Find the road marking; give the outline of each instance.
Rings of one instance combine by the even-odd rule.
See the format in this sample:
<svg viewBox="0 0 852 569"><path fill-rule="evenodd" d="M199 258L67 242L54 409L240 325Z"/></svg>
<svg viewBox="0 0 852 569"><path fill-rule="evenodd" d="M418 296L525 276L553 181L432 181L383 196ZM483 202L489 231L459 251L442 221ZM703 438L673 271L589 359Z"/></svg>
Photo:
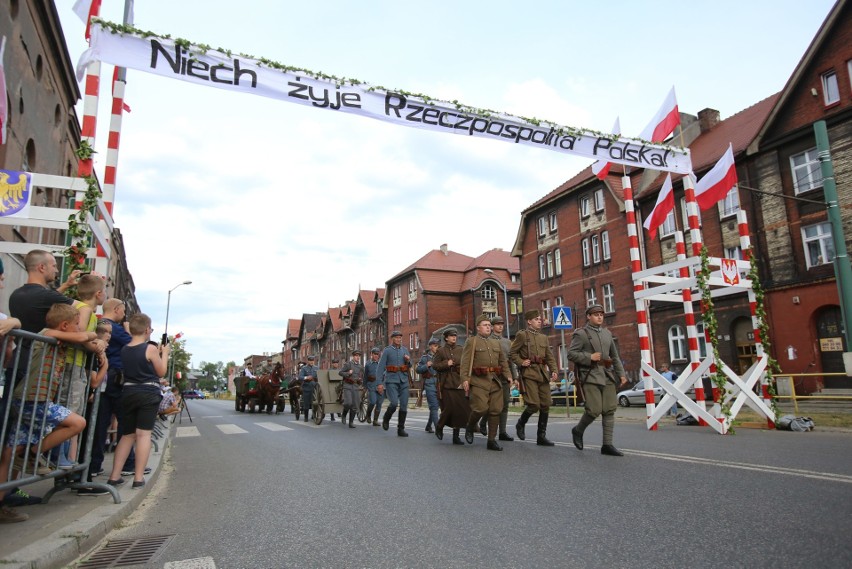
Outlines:
<svg viewBox="0 0 852 569"><path fill-rule="evenodd" d="M217 424L216 426L222 433L227 434L241 434L249 432L234 424Z"/></svg>
<svg viewBox="0 0 852 569"><path fill-rule="evenodd" d="M676 455L654 452L621 448L625 455L659 459L703 465L744 470L813 479L852 484L852 475L797 469L766 465L712 459L682 455ZM574 448L573 443L555 442L557 447ZM601 446L585 445L585 449L599 449ZM535 440L518 441L530 444L536 444Z"/></svg>
<svg viewBox="0 0 852 569"><path fill-rule="evenodd" d="M305 427L314 428L322 428L327 425L325 420L322 425L316 425L313 420L307 422L296 420L292 420L290 423Z"/></svg>
<svg viewBox="0 0 852 569"><path fill-rule="evenodd" d="M270 422L261 422L256 424L261 427L271 431L291 431L292 428L279 424Z"/></svg>
<svg viewBox="0 0 852 569"><path fill-rule="evenodd" d="M214 415L206 415L198 417L201 418L209 419L213 418L222 418L225 416L221 415L216 416Z"/></svg>
<svg viewBox="0 0 852 569"><path fill-rule="evenodd" d="M215 563L212 557L204 557L202 558L198 558L178 561L168 562L164 564L164 569L216 569Z"/></svg>
<svg viewBox="0 0 852 569"><path fill-rule="evenodd" d="M176 434L175 432L175 437L189 437L200 436L200 433L197 427L192 426L190 427L177 427Z"/></svg>

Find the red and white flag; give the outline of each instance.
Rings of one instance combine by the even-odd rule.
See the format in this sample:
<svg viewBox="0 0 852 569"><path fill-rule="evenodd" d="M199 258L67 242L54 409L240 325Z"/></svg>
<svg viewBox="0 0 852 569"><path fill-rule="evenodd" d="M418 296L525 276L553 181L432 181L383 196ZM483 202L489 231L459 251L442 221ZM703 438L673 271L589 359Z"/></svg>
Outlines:
<svg viewBox="0 0 852 569"><path fill-rule="evenodd" d="M90 39L90 26L91 18L99 15L100 6L102 0L76 0L71 10L86 24L85 35L86 40Z"/></svg>
<svg viewBox="0 0 852 569"><path fill-rule="evenodd" d="M175 341L179 339L183 336L183 332L180 332L174 336L174 339Z"/></svg>
<svg viewBox="0 0 852 569"><path fill-rule="evenodd" d="M6 142L6 131L8 119L7 97L6 90L5 72L3 62L6 40L4 35L0 41L0 145L5 144Z"/></svg>
<svg viewBox="0 0 852 569"><path fill-rule="evenodd" d="M663 142L674 130L676 126L680 124L679 112L675 94L675 90L673 86L664 102L652 120L640 134L639 138L653 142Z"/></svg>
<svg viewBox="0 0 852 569"><path fill-rule="evenodd" d="M604 180L608 174L612 164L610 162L603 160L597 160L591 167L592 171L599 180ZM620 119L621 118L617 117L613 126L612 134L619 135L621 134Z"/></svg>
<svg viewBox="0 0 852 569"><path fill-rule="evenodd" d="M669 214L673 209L675 204L673 192L673 188L670 174L668 174L658 195L657 201L649 217L645 220L644 227L649 233L651 240L656 237L657 230L664 222Z"/></svg>
<svg viewBox="0 0 852 569"><path fill-rule="evenodd" d="M697 183L695 187L696 201L702 211L708 209L723 199L738 182L731 143L727 150L713 168L704 175Z"/></svg>

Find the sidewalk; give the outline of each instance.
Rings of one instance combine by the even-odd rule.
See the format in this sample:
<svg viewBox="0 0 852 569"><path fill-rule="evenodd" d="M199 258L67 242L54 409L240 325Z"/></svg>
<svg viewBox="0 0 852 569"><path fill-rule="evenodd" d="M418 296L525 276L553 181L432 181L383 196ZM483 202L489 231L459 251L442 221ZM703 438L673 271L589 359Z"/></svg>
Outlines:
<svg viewBox="0 0 852 569"><path fill-rule="evenodd" d="M130 489L132 477L125 477L125 484L120 487L121 503L115 504L111 495L95 496L78 496L75 490L63 490L53 495L48 503L15 508L30 517L28 521L0 526L0 564L5 569L44 569L54 567L63 567L90 550L118 524L134 511L150 491L160 474L162 461L170 443L173 425L169 420L164 437L157 441L159 448L152 452L147 464L152 470L143 489ZM36 496L42 496L53 487L53 480L48 480L21 487L26 493ZM112 453L105 456L104 468L107 474L112 466ZM105 482L109 476L105 474L94 479L99 482Z"/></svg>

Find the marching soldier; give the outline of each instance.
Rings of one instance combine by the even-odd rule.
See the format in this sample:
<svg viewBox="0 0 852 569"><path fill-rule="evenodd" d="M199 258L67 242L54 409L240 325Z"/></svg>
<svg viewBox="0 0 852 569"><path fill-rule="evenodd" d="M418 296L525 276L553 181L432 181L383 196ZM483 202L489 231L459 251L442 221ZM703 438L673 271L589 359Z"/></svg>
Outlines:
<svg viewBox="0 0 852 569"><path fill-rule="evenodd" d="M377 375L378 387L379 392L383 394L387 391L387 396L390 402L389 406L383 417L382 428L387 431L389 427L389 422L394 412L399 408L397 435L401 437L409 437L404 429L408 406L409 384L409 372L411 364L411 358L409 350L402 345L402 333L396 330L391 333L391 345L385 348L378 363Z"/></svg>
<svg viewBox="0 0 852 569"><path fill-rule="evenodd" d="M433 432L432 425L437 425L439 412L439 406L437 390L437 373L433 368L433 357L438 348L440 343L438 339L433 337L429 341L428 346L429 350L422 356L415 370L421 375L423 382L423 388L427 401L429 411L429 415L425 430L428 434Z"/></svg>
<svg viewBox="0 0 852 569"><path fill-rule="evenodd" d="M620 380L620 385L626 385L627 379L615 342L611 332L603 327L604 310L601 305L596 304L586 308L587 324L574 332L568 352L568 359L578 365L578 381L582 384L585 401L584 412L578 424L572 430L573 443L579 450L583 450L583 435L585 430L599 414L602 418L603 440L601 454L612 456L623 456L622 452L613 446L614 418L617 405L616 390L616 375Z"/></svg>
<svg viewBox="0 0 852 569"><path fill-rule="evenodd" d="M368 398L367 421L370 422L372 415L372 426L379 426L378 418L384 399L383 394L379 393L377 389L378 385L377 376L378 378L378 363L381 352L380 348L374 347L371 350L371 361L365 364L365 386L368 392Z"/></svg>
<svg viewBox="0 0 852 569"><path fill-rule="evenodd" d="M503 408L500 415L499 428L499 441L512 441L515 439L509 435L507 431L507 423L512 383L517 380L517 368L511 363L508 370L504 369L503 373L499 376L503 391ZM503 336L505 324L503 317L496 316L491 319L492 329L491 338L498 340L500 342L501 348L508 361L510 352L511 342L508 338ZM479 424L480 431L483 435L487 435L487 416L483 416Z"/></svg>
<svg viewBox="0 0 852 569"><path fill-rule="evenodd" d="M465 426L470 414L470 406L467 397L469 385L462 381L460 371L462 348L457 345L457 331L453 328L449 328L444 331L444 345L436 351L432 361L433 367L438 373L438 393L440 398L441 414L435 428L436 437L442 441L444 425L453 429L453 445L465 445L460 438L460 429Z"/></svg>
<svg viewBox="0 0 852 569"><path fill-rule="evenodd" d="M528 328L518 332L510 347L510 360L519 368L519 379L526 406L516 425L517 436L521 440L525 440L525 425L532 415L539 411L537 437L537 445L551 446L555 444L546 438L547 423L551 404L550 381L555 381L557 377L557 364L546 336L540 333L543 322L539 310L530 310L525 313Z"/></svg>
<svg viewBox="0 0 852 569"><path fill-rule="evenodd" d="M461 379L470 385L470 403L471 411L465 430L465 439L468 444L473 444L475 427L482 416L488 416L487 450L503 451L496 439L500 415L503 408L503 391L500 377L508 367L508 362L498 340L491 337L492 327L489 315L483 314L477 318L476 324L477 334L466 342L462 353L461 364Z"/></svg>
<svg viewBox="0 0 852 569"><path fill-rule="evenodd" d="M317 385L317 375L318 369L314 364L315 356L310 355L307 357L308 363L302 367L299 373L299 378L302 383L302 394L301 405L304 415L304 422L308 422L309 412L312 409L313 395Z"/></svg>
<svg viewBox="0 0 852 569"><path fill-rule="evenodd" d="M360 386L362 385L364 376L364 367L360 364L361 352L358 350L353 350L350 361L346 362L339 372L343 379L343 406L342 421L345 425L347 413L349 413L349 428L355 428L354 421L360 401Z"/></svg>

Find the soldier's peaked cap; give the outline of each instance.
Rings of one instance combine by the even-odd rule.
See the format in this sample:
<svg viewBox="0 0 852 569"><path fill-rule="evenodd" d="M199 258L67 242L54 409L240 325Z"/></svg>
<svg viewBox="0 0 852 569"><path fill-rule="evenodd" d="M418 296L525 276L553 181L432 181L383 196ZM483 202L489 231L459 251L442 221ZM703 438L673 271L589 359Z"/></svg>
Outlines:
<svg viewBox="0 0 852 569"><path fill-rule="evenodd" d="M458 336L458 331L454 328L447 328L443 333L444 338L445 338L452 335L453 336Z"/></svg>

